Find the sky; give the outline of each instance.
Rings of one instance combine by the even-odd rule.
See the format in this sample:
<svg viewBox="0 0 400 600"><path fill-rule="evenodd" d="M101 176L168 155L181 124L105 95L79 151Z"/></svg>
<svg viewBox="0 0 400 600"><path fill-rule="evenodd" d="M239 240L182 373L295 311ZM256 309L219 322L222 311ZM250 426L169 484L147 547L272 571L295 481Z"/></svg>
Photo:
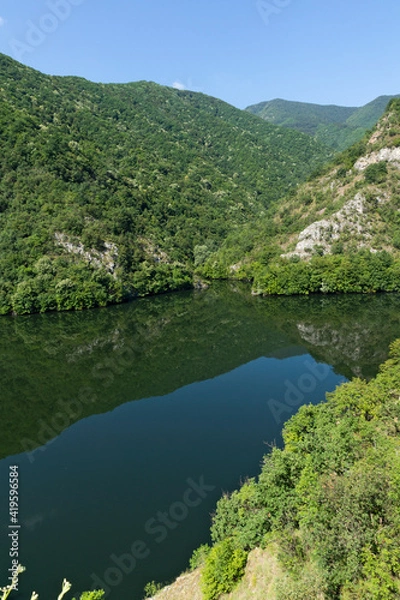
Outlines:
<svg viewBox="0 0 400 600"><path fill-rule="evenodd" d="M0 7L0 51L44 73L58 75L74 75L100 82L126 82L144 80L201 92L221 99L239 108L275 98L325 104L361 106L382 94L400 94L400 0L81 0L2 0Z"/></svg>

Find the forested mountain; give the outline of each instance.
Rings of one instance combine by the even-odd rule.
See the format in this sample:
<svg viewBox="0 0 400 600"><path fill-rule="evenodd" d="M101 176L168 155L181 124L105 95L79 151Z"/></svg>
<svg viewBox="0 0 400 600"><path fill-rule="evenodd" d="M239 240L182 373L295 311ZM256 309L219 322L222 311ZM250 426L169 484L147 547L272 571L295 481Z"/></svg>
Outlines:
<svg viewBox="0 0 400 600"><path fill-rule="evenodd" d="M333 163L323 168L319 174L300 186L295 193L271 207L267 216L255 225L243 227L239 232L230 234L218 252L209 258L203 268L203 273L213 277L236 277L253 280L254 292L270 294L290 294L318 292L357 292L400 291L400 99L394 99L373 131L360 142L336 157Z"/></svg>
<svg viewBox="0 0 400 600"><path fill-rule="evenodd" d="M295 129L313 136L319 141L337 150L343 150L362 138L366 131L372 128L383 114L389 102L395 96L381 96L362 107L345 107L333 105L321 105L309 103L296 102L277 99L249 106L246 110L273 124Z"/></svg>
<svg viewBox="0 0 400 600"><path fill-rule="evenodd" d="M329 151L307 135L274 126L216 99L197 93L181 91L146 82L114 85L96 84L79 78L46 76L0 54L0 137L2 148L0 159L0 313L20 313L88 307L122 301L135 296L181 288L192 284L194 266L219 246L228 233L246 222L259 220L271 203L284 195L328 157Z"/></svg>

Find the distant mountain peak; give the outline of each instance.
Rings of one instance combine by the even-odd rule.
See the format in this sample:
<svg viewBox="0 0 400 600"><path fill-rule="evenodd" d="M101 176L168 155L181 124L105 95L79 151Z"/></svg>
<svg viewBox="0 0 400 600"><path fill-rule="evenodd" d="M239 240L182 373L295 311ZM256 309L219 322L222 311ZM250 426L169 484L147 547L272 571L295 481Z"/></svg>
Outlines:
<svg viewBox="0 0 400 600"><path fill-rule="evenodd" d="M394 96L380 96L362 107L346 107L334 105L325 105L277 99L249 106L246 110L274 124L298 130L313 136L314 138L338 151L345 149L362 138L365 132L373 127L384 112L388 103Z"/></svg>

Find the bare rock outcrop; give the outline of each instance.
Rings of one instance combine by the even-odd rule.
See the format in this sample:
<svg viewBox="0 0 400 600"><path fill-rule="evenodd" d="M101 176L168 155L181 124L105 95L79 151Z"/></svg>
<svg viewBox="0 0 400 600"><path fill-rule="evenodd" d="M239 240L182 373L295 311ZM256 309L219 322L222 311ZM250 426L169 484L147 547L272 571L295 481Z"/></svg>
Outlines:
<svg viewBox="0 0 400 600"><path fill-rule="evenodd" d="M102 252L92 249L90 251L86 250L81 242L73 243L67 235L56 231L55 238L57 245L61 246L69 253L79 255L86 261L97 269L104 268L114 276L115 275L116 263L118 256L118 249L116 245L111 242L104 242L104 251Z"/></svg>
<svg viewBox="0 0 400 600"><path fill-rule="evenodd" d="M400 148L382 148L381 150L372 153L367 156L362 157L358 159L354 166L355 170L361 171L365 170L368 166L384 161L391 163L396 167L400 168Z"/></svg>
<svg viewBox="0 0 400 600"><path fill-rule="evenodd" d="M326 219L314 222L303 230L299 235L295 250L281 256L288 258L296 255L302 258L308 258L317 247L322 247L325 252L329 252L333 243L339 240L341 235L344 231L355 234L362 234L367 238L366 225L363 217L366 210L366 202L365 198L361 193L357 193L355 197L347 202L341 209Z"/></svg>

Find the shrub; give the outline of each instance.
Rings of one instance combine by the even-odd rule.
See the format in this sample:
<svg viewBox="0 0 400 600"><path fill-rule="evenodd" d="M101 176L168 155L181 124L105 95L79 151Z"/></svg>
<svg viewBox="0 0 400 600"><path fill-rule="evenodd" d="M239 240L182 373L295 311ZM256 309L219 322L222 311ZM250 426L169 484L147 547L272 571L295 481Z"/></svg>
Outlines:
<svg viewBox="0 0 400 600"><path fill-rule="evenodd" d="M194 570L201 566L203 566L209 553L211 549L208 544L204 544L199 547L195 549L189 562L190 570Z"/></svg>
<svg viewBox="0 0 400 600"><path fill-rule="evenodd" d="M80 596L80 600L103 600L105 596L105 592L102 590L96 590L94 591L89 591L85 592Z"/></svg>
<svg viewBox="0 0 400 600"><path fill-rule="evenodd" d="M202 575L202 589L205 600L216 600L220 595L230 592L243 575L247 559L247 554L244 550L237 548L231 538L227 538L213 547L207 557L204 569Z"/></svg>
<svg viewBox="0 0 400 600"><path fill-rule="evenodd" d="M343 254L344 248L343 244L341 241L337 241L333 243L331 247L331 252L333 255L342 254Z"/></svg>
<svg viewBox="0 0 400 600"><path fill-rule="evenodd" d="M340 167L337 171L336 175L340 178L345 178L347 174L347 171L345 167Z"/></svg>
<svg viewBox="0 0 400 600"><path fill-rule="evenodd" d="M147 583L144 588L144 594L145 594L144 598L150 598L160 591L162 587L162 583L156 583L154 580Z"/></svg>
<svg viewBox="0 0 400 600"><path fill-rule="evenodd" d="M365 170L365 181L368 183L380 183L384 182L387 176L388 171L387 170L387 164L384 160L380 162L371 164Z"/></svg>
<svg viewBox="0 0 400 600"><path fill-rule="evenodd" d="M400 232L396 232L393 237L393 244L394 248L399 249L400 249Z"/></svg>
<svg viewBox="0 0 400 600"><path fill-rule="evenodd" d="M253 548L262 542L264 534L268 532L270 528L269 518L263 505L259 487L253 479L249 479L239 490L234 491L231 495L225 495L218 501L216 513L213 518L213 522L211 530L211 536L214 543L218 543L227 538L231 538L235 541L235 545L247 551Z"/></svg>

